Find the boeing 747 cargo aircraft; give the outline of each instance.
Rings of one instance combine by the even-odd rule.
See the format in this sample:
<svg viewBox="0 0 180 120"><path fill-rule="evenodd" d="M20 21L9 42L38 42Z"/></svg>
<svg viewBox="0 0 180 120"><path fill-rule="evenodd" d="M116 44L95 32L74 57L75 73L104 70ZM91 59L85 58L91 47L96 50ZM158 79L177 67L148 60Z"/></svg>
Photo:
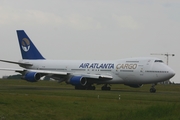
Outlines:
<svg viewBox="0 0 180 120"><path fill-rule="evenodd" d="M150 88L150 92L156 92L156 89L154 87L158 82L162 82L168 80L173 77L175 73L170 67L163 63L163 61L157 58L148 57L134 58L130 58L115 60L48 60L44 58L30 39L23 30L17 30L17 34L22 57L22 60L19 60L18 62L6 60L0 60L0 61L14 64L18 64L23 69L1 68L1 70L9 70L17 72L22 74L23 78L24 79L30 82L35 82L39 80L44 76L48 76L61 82L65 81L67 83L75 86L75 89L86 89L95 90L94 84L103 84L102 90L110 90L109 84L122 84L137 88L142 86L144 84L152 84L152 87Z"/></svg>

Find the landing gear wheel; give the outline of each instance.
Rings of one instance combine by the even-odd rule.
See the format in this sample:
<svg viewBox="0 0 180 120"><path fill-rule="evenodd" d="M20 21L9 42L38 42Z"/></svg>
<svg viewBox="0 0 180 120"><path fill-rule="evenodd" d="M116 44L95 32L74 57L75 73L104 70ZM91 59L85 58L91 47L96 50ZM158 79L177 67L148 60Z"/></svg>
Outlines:
<svg viewBox="0 0 180 120"><path fill-rule="evenodd" d="M150 91L151 93L155 93L156 91L157 90L153 87L149 89L151 90Z"/></svg>
<svg viewBox="0 0 180 120"><path fill-rule="evenodd" d="M107 84L106 84L100 88L102 89L100 90L106 90L110 91L111 89L111 87L107 87Z"/></svg>
<svg viewBox="0 0 180 120"><path fill-rule="evenodd" d="M88 85L87 90L95 90L97 88L94 86L89 86Z"/></svg>
<svg viewBox="0 0 180 120"><path fill-rule="evenodd" d="M150 92L153 93L157 92L156 91L156 89L154 88L157 84L158 83L154 83L154 85L153 83L150 89Z"/></svg>
<svg viewBox="0 0 180 120"><path fill-rule="evenodd" d="M75 86L75 89L78 90L85 90L87 88L83 86Z"/></svg>
<svg viewBox="0 0 180 120"><path fill-rule="evenodd" d="M97 88L94 86L92 86L92 90L95 90Z"/></svg>
<svg viewBox="0 0 180 120"><path fill-rule="evenodd" d="M78 90L95 90L97 88L94 86L88 85L90 86L75 86L75 89Z"/></svg>

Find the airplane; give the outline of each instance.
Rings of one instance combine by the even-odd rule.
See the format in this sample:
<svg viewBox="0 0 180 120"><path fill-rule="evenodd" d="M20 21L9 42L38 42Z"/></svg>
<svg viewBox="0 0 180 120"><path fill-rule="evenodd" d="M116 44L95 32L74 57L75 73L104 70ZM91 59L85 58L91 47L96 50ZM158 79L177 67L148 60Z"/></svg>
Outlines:
<svg viewBox="0 0 180 120"><path fill-rule="evenodd" d="M65 82L74 86L75 86L75 89L92 90L96 90L94 84L103 84L101 90L111 90L110 84L123 84L131 87L138 88L145 84L152 84L150 90L151 94L156 92L155 86L158 82L162 82L168 80L175 75L175 71L168 66L160 59L152 57L146 57L128 58L116 60L49 60L45 59L33 43L24 30L17 30L17 35L19 43L20 51L21 51L22 59L17 62L13 61L5 60L0 60L2 62L10 63L19 65L23 69L4 68L0 68L2 70L14 71L22 74L22 78L30 82L37 82L40 78L44 76L48 76L61 82Z"/></svg>

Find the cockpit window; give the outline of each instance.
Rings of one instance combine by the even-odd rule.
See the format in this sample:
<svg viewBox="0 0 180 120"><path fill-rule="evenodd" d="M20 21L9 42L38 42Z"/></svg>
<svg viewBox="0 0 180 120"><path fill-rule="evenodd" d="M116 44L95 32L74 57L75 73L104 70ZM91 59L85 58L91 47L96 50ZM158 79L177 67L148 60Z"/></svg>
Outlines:
<svg viewBox="0 0 180 120"><path fill-rule="evenodd" d="M161 60L155 60L155 62L164 62Z"/></svg>

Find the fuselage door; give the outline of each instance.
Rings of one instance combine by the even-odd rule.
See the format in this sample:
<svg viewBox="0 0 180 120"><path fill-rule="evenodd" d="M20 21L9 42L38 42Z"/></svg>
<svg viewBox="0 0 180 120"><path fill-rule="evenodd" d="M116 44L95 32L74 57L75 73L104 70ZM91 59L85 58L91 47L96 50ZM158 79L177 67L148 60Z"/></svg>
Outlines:
<svg viewBox="0 0 180 120"><path fill-rule="evenodd" d="M139 69L140 76L143 76L144 74L144 65L138 65Z"/></svg>

